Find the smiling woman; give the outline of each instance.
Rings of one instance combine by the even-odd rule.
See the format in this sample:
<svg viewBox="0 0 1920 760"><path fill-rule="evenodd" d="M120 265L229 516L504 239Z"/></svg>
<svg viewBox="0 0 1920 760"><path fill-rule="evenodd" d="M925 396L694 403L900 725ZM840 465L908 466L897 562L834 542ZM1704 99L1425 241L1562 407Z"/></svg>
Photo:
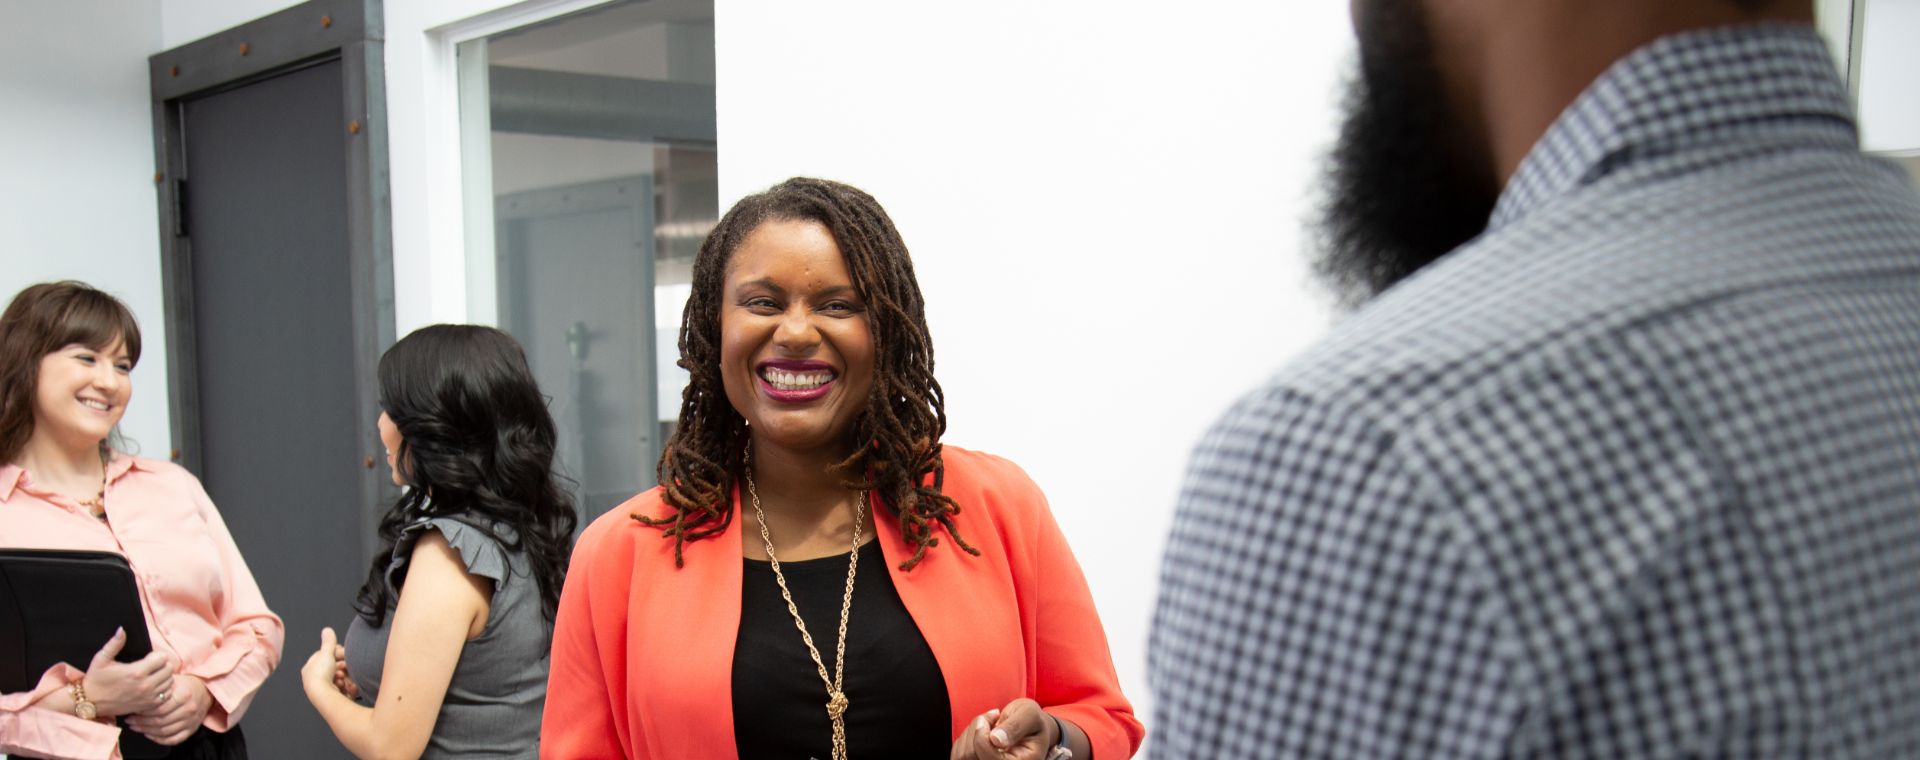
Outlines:
<svg viewBox="0 0 1920 760"><path fill-rule="evenodd" d="M1118 686L1108 646L1085 580L1038 487L1014 463L940 443L947 422L922 300L905 243L877 202L859 189L826 180L794 179L738 202L707 237L696 260L678 362L691 374L677 426L658 465L661 484L596 520L578 542L557 618L541 747L543 757L781 757L1126 758L1138 748L1144 732Z"/></svg>
<svg viewBox="0 0 1920 760"><path fill-rule="evenodd" d="M721 376L729 402L749 427L766 438L769 446L818 452L844 459L851 441L843 435L866 405L874 380L873 336L867 309L854 286L838 246L825 226L812 220L769 220L753 230L736 251L727 270L720 313L721 343Z"/></svg>
<svg viewBox="0 0 1920 760"><path fill-rule="evenodd" d="M130 312L115 298L76 281L34 285L21 292L0 318L0 463L0 547L105 551L124 555L135 574L154 652L132 664L114 661L126 638L121 632L103 642L92 662L56 664L29 691L0 695L0 751L16 757L115 758L122 731L110 718L170 749L168 757L245 758L247 749L236 724L280 657L283 624L268 608L219 514L195 477L173 464L127 456L108 443L132 396L132 370L140 356L140 332Z"/></svg>

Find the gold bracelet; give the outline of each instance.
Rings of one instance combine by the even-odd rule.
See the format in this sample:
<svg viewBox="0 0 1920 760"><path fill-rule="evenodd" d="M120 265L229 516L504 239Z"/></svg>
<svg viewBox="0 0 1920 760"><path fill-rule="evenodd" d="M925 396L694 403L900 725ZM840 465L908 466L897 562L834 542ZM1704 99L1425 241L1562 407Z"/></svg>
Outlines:
<svg viewBox="0 0 1920 760"><path fill-rule="evenodd" d="M74 680L70 684L70 695L74 701L73 710L74 715L84 720L94 721L98 716L97 705L88 699L83 683L83 678Z"/></svg>

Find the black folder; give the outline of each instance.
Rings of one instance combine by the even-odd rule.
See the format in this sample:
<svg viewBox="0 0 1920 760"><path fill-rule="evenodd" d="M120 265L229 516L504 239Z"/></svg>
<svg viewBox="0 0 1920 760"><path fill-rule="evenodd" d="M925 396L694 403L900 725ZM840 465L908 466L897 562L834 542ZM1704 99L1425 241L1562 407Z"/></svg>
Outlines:
<svg viewBox="0 0 1920 760"><path fill-rule="evenodd" d="M128 640L116 659L132 663L152 651L135 579L124 557L110 552L13 549L0 549L0 692L30 691L53 663L64 662L83 671L117 628L125 628ZM126 758L158 758L169 750L128 729L121 734L121 752Z"/></svg>

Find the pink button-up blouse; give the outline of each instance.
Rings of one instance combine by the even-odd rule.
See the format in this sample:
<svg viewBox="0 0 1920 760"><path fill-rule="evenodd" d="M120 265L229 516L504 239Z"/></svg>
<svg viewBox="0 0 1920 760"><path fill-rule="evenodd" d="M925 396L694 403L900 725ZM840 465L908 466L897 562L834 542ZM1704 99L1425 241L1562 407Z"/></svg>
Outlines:
<svg viewBox="0 0 1920 760"><path fill-rule="evenodd" d="M203 679L214 702L203 725L222 732L237 722L282 655L284 623L271 612L222 519L195 476L170 463L116 454L107 465L104 523L69 497L37 488L30 473L15 465L0 466L0 547L108 551L125 555L135 575L153 647L174 656L179 672ZM109 721L84 721L72 715L30 707L36 701L79 677L87 662L55 665L31 691L0 695L0 752L55 758L116 758L119 730Z"/></svg>

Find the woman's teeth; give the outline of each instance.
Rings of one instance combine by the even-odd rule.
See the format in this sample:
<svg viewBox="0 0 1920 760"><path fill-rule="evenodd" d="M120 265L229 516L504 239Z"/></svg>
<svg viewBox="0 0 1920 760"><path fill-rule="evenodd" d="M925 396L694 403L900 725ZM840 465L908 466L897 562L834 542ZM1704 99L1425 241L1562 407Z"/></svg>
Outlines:
<svg viewBox="0 0 1920 760"><path fill-rule="evenodd" d="M91 408L101 411L110 411L110 406L102 402L89 399L82 399L81 403Z"/></svg>
<svg viewBox="0 0 1920 760"><path fill-rule="evenodd" d="M793 372L769 368L762 371L762 377L777 389L785 391L808 390L817 388L831 380L833 376L830 371Z"/></svg>

